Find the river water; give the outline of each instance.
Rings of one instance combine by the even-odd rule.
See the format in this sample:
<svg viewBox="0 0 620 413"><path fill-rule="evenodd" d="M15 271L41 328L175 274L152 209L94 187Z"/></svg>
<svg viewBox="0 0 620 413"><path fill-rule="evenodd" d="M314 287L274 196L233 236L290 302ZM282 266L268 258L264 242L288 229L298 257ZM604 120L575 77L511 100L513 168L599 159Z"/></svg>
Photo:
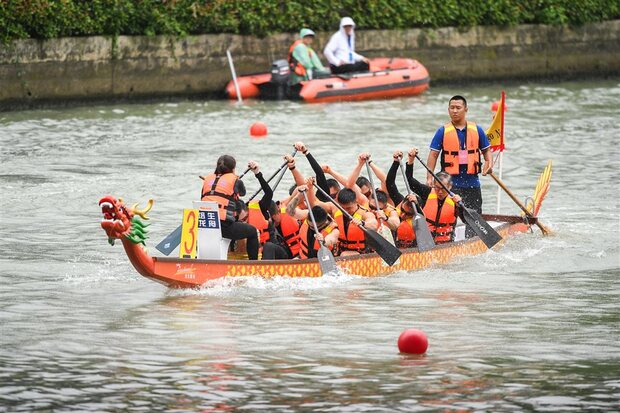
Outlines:
<svg viewBox="0 0 620 413"><path fill-rule="evenodd" d="M456 92L470 100L469 119L488 127L491 102L498 99L502 86L435 87L419 98L321 105L249 102L243 106L217 101L102 106L0 113L0 211L1 215L0 260L0 411L324 411L617 411L620 407L620 259L618 180L620 156L616 135L620 97L619 80L507 85L505 181L521 198L531 194L547 159L554 159L552 189L543 206L541 219L556 235L543 238L538 231L513 237L500 249L425 270L372 279L350 276L317 279L255 278L224 280L198 291L171 291L136 274L119 244L111 248L100 225L99 198L110 193L131 204L155 198L148 244L150 249L180 223L180 211L198 197L201 183L197 176L211 171L219 154L233 153L241 164L255 158L269 175L297 138L305 141L318 159L348 173L361 149L370 151L378 164L389 167L392 150L419 146L424 158L433 132L447 120L447 99ZM420 328L428 334L430 348L425 356L401 356L395 342L404 328ZM486 212L496 211L496 188L489 178L482 179ZM249 125L262 119L271 131L266 139L249 139ZM504 195L501 212L517 214L517 208ZM291 182L288 175L277 192L282 195ZM253 177L244 179L251 190L258 187ZM298 159L299 168L310 171L305 159ZM415 175L425 176L418 165Z"/></svg>

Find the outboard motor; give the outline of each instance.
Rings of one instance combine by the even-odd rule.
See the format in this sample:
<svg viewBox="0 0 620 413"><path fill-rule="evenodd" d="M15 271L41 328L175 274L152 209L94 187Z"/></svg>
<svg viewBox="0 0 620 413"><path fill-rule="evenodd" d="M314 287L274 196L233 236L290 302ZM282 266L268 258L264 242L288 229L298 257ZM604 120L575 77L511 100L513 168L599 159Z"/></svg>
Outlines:
<svg viewBox="0 0 620 413"><path fill-rule="evenodd" d="M271 79L272 82L278 84L287 83L289 79L290 70L289 65L287 60L282 59L274 61L272 64L271 73L272 74Z"/></svg>
<svg viewBox="0 0 620 413"><path fill-rule="evenodd" d="M273 61L271 69L271 81L260 85L259 86L261 98L272 100L283 100L287 98L288 87L290 72L288 61L283 59Z"/></svg>

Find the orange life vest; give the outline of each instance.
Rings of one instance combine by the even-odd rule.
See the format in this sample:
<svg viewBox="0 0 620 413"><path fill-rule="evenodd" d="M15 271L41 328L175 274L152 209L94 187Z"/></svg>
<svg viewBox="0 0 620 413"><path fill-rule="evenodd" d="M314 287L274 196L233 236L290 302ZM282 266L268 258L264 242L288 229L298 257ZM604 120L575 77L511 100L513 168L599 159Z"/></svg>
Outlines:
<svg viewBox="0 0 620 413"><path fill-rule="evenodd" d="M446 197L440 209L439 207L438 198L434 188L428 196L426 203L423 209L430 230L436 244L450 242L454 239L454 228L456 224L456 210L454 201L450 197Z"/></svg>
<svg viewBox="0 0 620 413"><path fill-rule="evenodd" d="M235 174L229 173L218 175L213 173L208 175L204 178L201 196L201 201L210 201L217 202L219 209L219 218L223 221L235 221L236 211L236 201L238 196L235 192L235 185L238 178Z"/></svg>
<svg viewBox="0 0 620 413"><path fill-rule="evenodd" d="M452 123L449 123L444 126L444 130L442 150L442 165L444 170L451 175L459 175L459 150L461 149L456 129ZM480 138L476 124L472 122L467 122L466 133L467 169L467 174L478 174L481 169L481 163L479 143Z"/></svg>
<svg viewBox="0 0 620 413"><path fill-rule="evenodd" d="M249 202L248 207L248 223L256 228L259 232L259 240L261 245L270 240L269 227L269 221L265 219L263 215L258 201L253 200Z"/></svg>
<svg viewBox="0 0 620 413"><path fill-rule="evenodd" d="M289 49L288 58L290 70L299 76L306 77L306 70L304 66L300 62L295 59L293 55L293 51L298 44L302 43L302 39L298 39L293 43ZM310 50L309 53L310 55Z"/></svg>
<svg viewBox="0 0 620 413"><path fill-rule="evenodd" d="M280 208L280 231L290 250L293 257L297 256L300 252L300 225L297 220L286 213L286 208Z"/></svg>
<svg viewBox="0 0 620 413"><path fill-rule="evenodd" d="M413 217L408 216L403 213L399 204L399 207L396 209L401 220L400 224L396 231L396 238L397 246L401 248L408 248L413 247L414 242L416 239L415 233L413 229Z"/></svg>
<svg viewBox="0 0 620 413"><path fill-rule="evenodd" d="M308 219L306 219L299 229L299 238L300 242L299 255L300 259L315 258L317 254L316 253L320 247L319 241L315 238L312 250L309 250L308 245L308 236L310 227L312 224L308 222ZM331 222L319 232L324 238L334 230L337 226L336 222Z"/></svg>
<svg viewBox="0 0 620 413"><path fill-rule="evenodd" d="M366 247L365 234L357 225L350 221L346 232L345 229L343 213L339 210L333 215L339 228L339 251L354 251L363 252ZM363 219L359 206L358 209L353 215L354 218Z"/></svg>

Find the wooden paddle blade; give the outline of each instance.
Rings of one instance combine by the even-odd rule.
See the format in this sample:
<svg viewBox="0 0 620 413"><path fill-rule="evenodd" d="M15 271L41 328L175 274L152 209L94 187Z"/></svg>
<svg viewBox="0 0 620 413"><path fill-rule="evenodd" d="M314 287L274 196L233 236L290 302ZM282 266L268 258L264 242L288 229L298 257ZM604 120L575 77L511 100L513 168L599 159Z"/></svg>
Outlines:
<svg viewBox="0 0 620 413"><path fill-rule="evenodd" d="M480 215L477 211L467 208L463 208L463 216L466 222L476 233L489 249L499 242L502 238Z"/></svg>
<svg viewBox="0 0 620 413"><path fill-rule="evenodd" d="M171 233L159 243L155 248L162 253L167 256L179 245L181 241L182 229L182 225L180 225Z"/></svg>
<svg viewBox="0 0 620 413"><path fill-rule="evenodd" d="M421 214L417 213L414 218L412 223L414 232L416 236L416 238L418 249L421 252L427 251L435 247L434 239L427 225L425 217Z"/></svg>
<svg viewBox="0 0 620 413"><path fill-rule="evenodd" d="M318 259L322 274L324 275L328 273L332 273L337 275L339 274L337 265L336 264L334 256L328 248L322 245L317 252L317 259Z"/></svg>
<svg viewBox="0 0 620 413"><path fill-rule="evenodd" d="M391 266L397 261L402 254L402 252L379 234L377 232L363 228L366 235L366 238L369 243L387 264Z"/></svg>

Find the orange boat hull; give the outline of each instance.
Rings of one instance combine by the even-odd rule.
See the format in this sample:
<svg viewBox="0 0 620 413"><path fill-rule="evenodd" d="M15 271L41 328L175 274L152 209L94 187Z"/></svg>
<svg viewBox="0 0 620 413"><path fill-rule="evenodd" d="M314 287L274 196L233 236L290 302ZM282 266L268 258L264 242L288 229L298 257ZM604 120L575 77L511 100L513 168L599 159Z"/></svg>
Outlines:
<svg viewBox="0 0 620 413"><path fill-rule="evenodd" d="M349 74L305 81L301 83L302 87L298 97L306 102L315 103L342 101L354 101L376 99L384 99L422 94L429 86L430 78L427 69L416 60L400 58L379 58L370 60L370 72ZM240 92L243 98L261 98L260 85L267 83L272 79L270 73L255 75L237 77ZM226 87L226 93L230 99L238 99L232 80Z"/></svg>
<svg viewBox="0 0 620 413"><path fill-rule="evenodd" d="M321 272L317 259L303 260L279 260L259 261L237 260L206 260L154 257L149 256L145 247L123 238L123 244L132 264L141 275L165 285L170 288L197 288L215 279L231 276L253 276L272 277L277 276L300 277L321 277ZM464 241L439 245L432 250L421 253L415 248L405 250L397 263L389 268L376 253L336 258L339 268L346 273L369 277L384 275L402 270L408 271L426 268L432 264L450 262L454 257L480 254L488 249L479 238L475 237ZM528 231L532 222L525 224L521 217L485 215L485 219L504 223L496 229L504 238L515 233Z"/></svg>

